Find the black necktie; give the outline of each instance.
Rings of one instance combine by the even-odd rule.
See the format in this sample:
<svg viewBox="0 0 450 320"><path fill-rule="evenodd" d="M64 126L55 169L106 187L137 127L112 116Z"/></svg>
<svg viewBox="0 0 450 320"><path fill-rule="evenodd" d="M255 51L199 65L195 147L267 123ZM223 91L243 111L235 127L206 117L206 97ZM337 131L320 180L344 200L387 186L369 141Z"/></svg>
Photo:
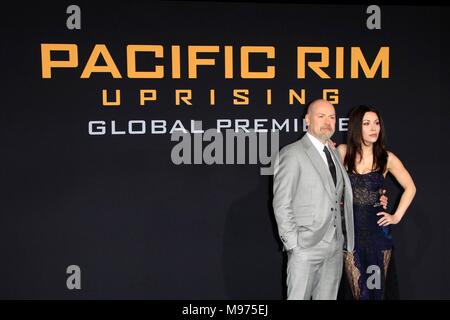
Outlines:
<svg viewBox="0 0 450 320"><path fill-rule="evenodd" d="M330 152L326 146L325 145L323 150L326 156L328 164L329 169L335 185L336 187L336 169L334 164L332 160Z"/></svg>

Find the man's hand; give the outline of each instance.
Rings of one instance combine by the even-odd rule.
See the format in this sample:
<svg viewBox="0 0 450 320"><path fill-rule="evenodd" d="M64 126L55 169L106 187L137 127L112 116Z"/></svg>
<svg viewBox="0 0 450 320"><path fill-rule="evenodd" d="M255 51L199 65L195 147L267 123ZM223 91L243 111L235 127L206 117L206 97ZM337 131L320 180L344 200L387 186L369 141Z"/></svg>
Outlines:
<svg viewBox="0 0 450 320"><path fill-rule="evenodd" d="M295 247L288 249L287 252L288 254L292 254L296 249L298 246L295 246Z"/></svg>
<svg viewBox="0 0 450 320"><path fill-rule="evenodd" d="M380 197L380 199L379 199L382 206L385 210L387 209L388 199L389 198L385 196L386 191L384 188L382 191L382 195Z"/></svg>

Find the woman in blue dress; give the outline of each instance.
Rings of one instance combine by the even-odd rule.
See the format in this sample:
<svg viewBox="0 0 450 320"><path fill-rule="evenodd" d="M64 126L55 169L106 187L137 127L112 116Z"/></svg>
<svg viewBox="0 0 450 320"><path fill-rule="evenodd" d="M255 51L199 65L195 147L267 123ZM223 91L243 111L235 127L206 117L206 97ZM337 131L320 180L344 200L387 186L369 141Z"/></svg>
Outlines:
<svg viewBox="0 0 450 320"><path fill-rule="evenodd" d="M416 192L414 183L410 175L398 157L391 152L386 150L384 143L384 131L383 122L379 113L376 109L366 106L360 106L352 110L349 120L347 142L337 147L344 165L348 172L353 191L353 202L355 237L355 250L344 254L344 268L353 297L357 300L376 300L385 299L386 287L386 281L392 256L393 244L390 232L390 225L400 223ZM384 186L384 178L390 172L404 189L397 207L393 215L385 212L379 203L379 198Z"/></svg>

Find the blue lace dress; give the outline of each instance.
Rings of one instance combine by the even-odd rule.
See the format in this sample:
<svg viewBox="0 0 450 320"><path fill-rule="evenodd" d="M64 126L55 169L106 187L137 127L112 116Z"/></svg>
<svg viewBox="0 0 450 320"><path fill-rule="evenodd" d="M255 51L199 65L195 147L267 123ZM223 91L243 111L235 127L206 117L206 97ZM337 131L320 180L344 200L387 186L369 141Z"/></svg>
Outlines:
<svg viewBox="0 0 450 320"><path fill-rule="evenodd" d="M393 244L389 226L381 227L376 222L383 216L377 216L377 213L385 210L379 204L380 190L384 185L384 176L379 172L376 171L365 174L350 173L349 176L353 191L353 207L355 235L355 249L353 253L346 253L344 262L345 270L354 299L361 300L380 300L385 298L386 277L393 247Z"/></svg>

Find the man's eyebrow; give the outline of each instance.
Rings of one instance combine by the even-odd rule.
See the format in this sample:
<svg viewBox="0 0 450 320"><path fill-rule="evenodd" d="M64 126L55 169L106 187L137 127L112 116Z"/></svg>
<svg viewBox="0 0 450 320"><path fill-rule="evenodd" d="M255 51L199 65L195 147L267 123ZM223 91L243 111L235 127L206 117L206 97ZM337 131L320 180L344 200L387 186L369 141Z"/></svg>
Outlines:
<svg viewBox="0 0 450 320"><path fill-rule="evenodd" d="M324 115L335 116L335 114L328 114L322 113L318 113L318 115Z"/></svg>

